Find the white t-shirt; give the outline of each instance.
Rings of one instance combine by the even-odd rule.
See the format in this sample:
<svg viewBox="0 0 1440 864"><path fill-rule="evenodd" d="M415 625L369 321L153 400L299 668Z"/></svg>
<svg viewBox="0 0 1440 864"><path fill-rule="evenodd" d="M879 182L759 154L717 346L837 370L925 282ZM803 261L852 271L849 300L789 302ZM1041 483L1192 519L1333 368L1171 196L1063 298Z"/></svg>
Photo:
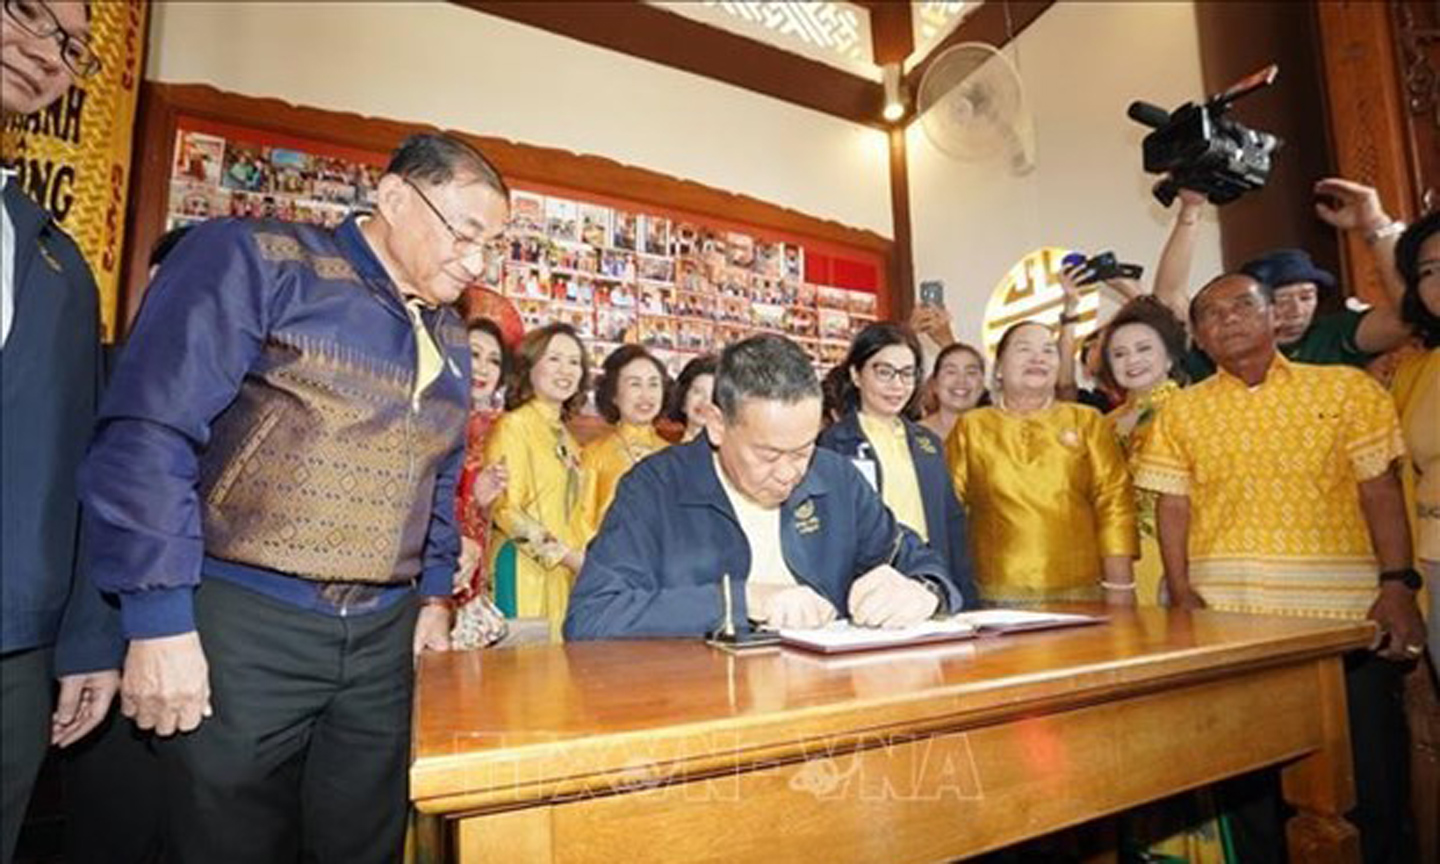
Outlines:
<svg viewBox="0 0 1440 864"><path fill-rule="evenodd" d="M730 484L717 456L713 456L714 469L737 517L752 554L751 569L747 580L759 584L795 586L798 582L784 561L780 533L781 507L764 508L750 500Z"/></svg>
<svg viewBox="0 0 1440 864"><path fill-rule="evenodd" d="M0 348L6 343L13 323L15 294L14 276L16 238L14 225L8 210L0 202ZM0 193L2 193L14 175L14 171L0 170Z"/></svg>

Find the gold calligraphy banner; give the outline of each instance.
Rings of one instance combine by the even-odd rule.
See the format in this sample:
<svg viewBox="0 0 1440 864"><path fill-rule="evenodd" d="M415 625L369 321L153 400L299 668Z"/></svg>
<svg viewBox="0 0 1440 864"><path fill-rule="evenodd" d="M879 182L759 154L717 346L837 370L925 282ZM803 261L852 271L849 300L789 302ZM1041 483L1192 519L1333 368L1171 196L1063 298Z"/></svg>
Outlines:
<svg viewBox="0 0 1440 864"><path fill-rule="evenodd" d="M131 155L131 146L138 88L142 76L147 0L109 0L91 3L91 46L102 62L100 73L79 81L49 107L32 115L9 118L3 131L3 153L6 166L17 171L17 183L77 241L94 274L99 289L103 339L110 342L115 334Z"/></svg>

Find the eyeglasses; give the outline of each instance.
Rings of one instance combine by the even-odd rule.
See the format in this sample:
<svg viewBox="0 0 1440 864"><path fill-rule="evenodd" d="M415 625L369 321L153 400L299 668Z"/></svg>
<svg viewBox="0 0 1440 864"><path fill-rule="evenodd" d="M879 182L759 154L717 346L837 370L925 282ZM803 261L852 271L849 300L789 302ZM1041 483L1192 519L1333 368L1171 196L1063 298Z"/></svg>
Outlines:
<svg viewBox="0 0 1440 864"><path fill-rule="evenodd" d="M878 363L871 364L870 368L876 379L882 383L890 383L898 377L904 383L912 383L916 381L917 375L917 368L913 366L898 368L886 363Z"/></svg>
<svg viewBox="0 0 1440 864"><path fill-rule="evenodd" d="M84 78L93 76L101 70L101 62L86 40L71 34L62 27L52 9L42 0L4 0L5 13L23 30L33 36L41 38L54 37L60 44L62 61L71 72L78 77Z"/></svg>
<svg viewBox="0 0 1440 864"><path fill-rule="evenodd" d="M456 252L467 256L478 251L484 253L487 257L494 254L497 245L481 239L463 234L456 229L420 188L420 187L408 178L401 177L405 183L413 189L452 237Z"/></svg>

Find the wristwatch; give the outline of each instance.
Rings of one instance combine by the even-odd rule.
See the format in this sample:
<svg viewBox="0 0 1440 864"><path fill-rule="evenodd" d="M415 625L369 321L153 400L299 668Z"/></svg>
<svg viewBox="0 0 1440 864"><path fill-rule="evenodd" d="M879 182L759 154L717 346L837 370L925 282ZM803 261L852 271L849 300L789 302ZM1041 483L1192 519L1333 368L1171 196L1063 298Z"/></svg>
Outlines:
<svg viewBox="0 0 1440 864"><path fill-rule="evenodd" d="M1381 585L1387 582L1399 582L1407 588L1417 591L1423 587L1424 581L1419 572L1413 568L1394 570L1382 572L1379 576L1379 581Z"/></svg>

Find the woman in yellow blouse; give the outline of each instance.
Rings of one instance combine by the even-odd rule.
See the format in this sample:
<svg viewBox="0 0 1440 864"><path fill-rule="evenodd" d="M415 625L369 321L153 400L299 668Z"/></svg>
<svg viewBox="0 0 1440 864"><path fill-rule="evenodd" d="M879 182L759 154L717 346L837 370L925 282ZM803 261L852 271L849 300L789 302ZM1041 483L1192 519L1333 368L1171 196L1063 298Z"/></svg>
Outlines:
<svg viewBox="0 0 1440 864"><path fill-rule="evenodd" d="M1406 284L1400 312L1424 344L1425 352L1407 357L1396 374L1392 388L1401 417L1409 457L1406 474L1407 492L1411 494L1416 557L1424 576L1429 597L1428 636L1432 663L1440 664L1440 213L1432 213L1412 225L1396 244L1396 264Z"/></svg>
<svg viewBox="0 0 1440 864"><path fill-rule="evenodd" d="M669 381L664 365L640 345L623 345L606 358L596 392L596 405L601 414L615 428L585 447L581 456L583 483L580 514L582 539L587 543L597 535L623 475L642 459L668 445L653 426L666 400Z"/></svg>
<svg viewBox="0 0 1440 864"><path fill-rule="evenodd" d="M558 639L574 578L583 563L583 539L577 530L582 482L578 445L564 423L583 400L588 368L585 349L574 329L565 324L552 324L527 333L519 347L505 397L509 411L497 421L484 450L486 464L504 464L509 482L490 510L496 528L491 563L508 547L515 549L515 607L518 617L544 617L550 622L552 637Z"/></svg>
<svg viewBox="0 0 1440 864"><path fill-rule="evenodd" d="M994 405L962 414L945 445L955 491L968 508L972 555L982 598L995 605L1098 600L1117 605L1133 605L1135 598L1132 563L1138 551L1134 494L1123 454L1105 418L1089 407L1054 400L1059 361L1055 334L1047 325L1023 321L1005 332L998 347Z"/></svg>
<svg viewBox="0 0 1440 864"><path fill-rule="evenodd" d="M1126 302L1105 327L1101 336L1099 378L1108 391L1124 394L1123 402L1106 415L1131 465L1142 448L1154 418L1166 401L1178 391L1185 379L1183 361L1187 348L1186 328L1162 302L1147 294ZM1141 554L1134 567L1139 605L1159 605L1163 571L1155 525L1155 494L1136 489L1136 502Z"/></svg>

